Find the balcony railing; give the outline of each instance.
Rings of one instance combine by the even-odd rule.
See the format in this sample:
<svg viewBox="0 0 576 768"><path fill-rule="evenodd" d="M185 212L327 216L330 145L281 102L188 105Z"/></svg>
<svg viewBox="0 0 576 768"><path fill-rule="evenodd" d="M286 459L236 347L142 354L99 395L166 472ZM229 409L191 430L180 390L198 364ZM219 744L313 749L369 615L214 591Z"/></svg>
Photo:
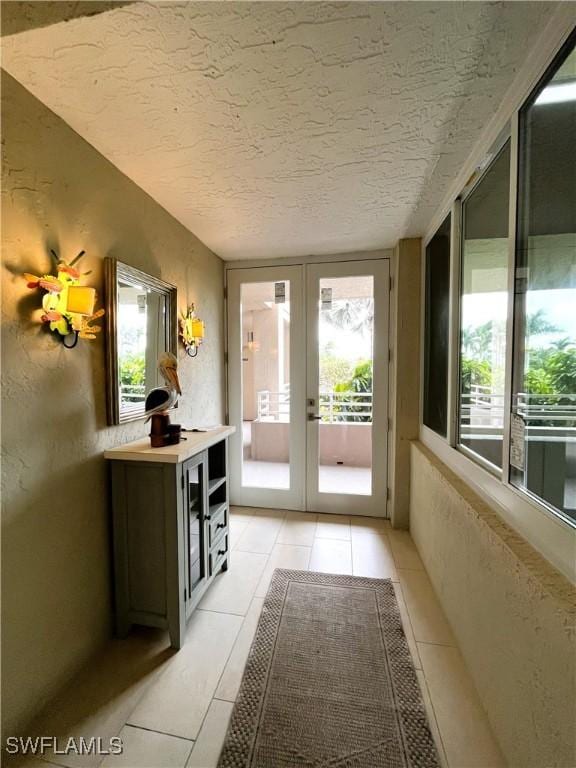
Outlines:
<svg viewBox="0 0 576 768"><path fill-rule="evenodd" d="M144 384L138 385L134 385L120 384L120 398L122 403L139 403L144 401L146 396L145 386Z"/></svg>
<svg viewBox="0 0 576 768"><path fill-rule="evenodd" d="M576 394L549 394L519 393L516 398L515 411L525 422L528 433L535 436L547 436L561 440L568 438L572 440L576 439ZM463 435L473 433L496 436L502 435L504 416L505 397L503 393L493 392L490 388L476 385L471 388L471 392L461 396L460 422Z"/></svg>
<svg viewBox="0 0 576 768"><path fill-rule="evenodd" d="M266 390L257 391L257 416L259 421L277 421L288 422L290 415L290 391L278 392L274 392Z"/></svg>
<svg viewBox="0 0 576 768"><path fill-rule="evenodd" d="M373 396L371 392L364 393L346 392L329 392L319 394L319 413L322 423L371 423L373 416ZM290 392L274 392L266 390L262 390L257 393L257 413L259 421L289 421L290 411Z"/></svg>
<svg viewBox="0 0 576 768"><path fill-rule="evenodd" d="M373 414L372 408L373 400L373 393L337 392L330 392L326 393L321 393L319 397L319 413L322 423L371 423Z"/></svg>
<svg viewBox="0 0 576 768"><path fill-rule="evenodd" d="M571 422L576 425L576 394L533 394L519 393L517 400L517 413L523 417L527 422L537 422L552 421L562 423Z"/></svg>

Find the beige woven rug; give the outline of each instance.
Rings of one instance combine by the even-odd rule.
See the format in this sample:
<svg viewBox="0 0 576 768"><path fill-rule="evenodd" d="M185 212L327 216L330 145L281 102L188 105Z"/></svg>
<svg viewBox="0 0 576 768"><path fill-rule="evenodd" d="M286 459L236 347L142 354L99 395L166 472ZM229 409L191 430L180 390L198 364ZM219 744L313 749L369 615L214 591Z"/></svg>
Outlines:
<svg viewBox="0 0 576 768"><path fill-rule="evenodd" d="M219 763L219 768L437 768L439 763L421 698L418 682L402 627L392 582L385 580L276 569L266 598Z"/></svg>

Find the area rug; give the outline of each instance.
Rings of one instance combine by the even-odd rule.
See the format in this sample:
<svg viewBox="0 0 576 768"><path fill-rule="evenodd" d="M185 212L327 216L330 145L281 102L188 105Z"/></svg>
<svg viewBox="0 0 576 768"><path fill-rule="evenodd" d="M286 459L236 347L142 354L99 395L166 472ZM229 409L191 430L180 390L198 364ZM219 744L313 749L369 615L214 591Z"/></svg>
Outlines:
<svg viewBox="0 0 576 768"><path fill-rule="evenodd" d="M419 686L402 626L392 583L388 580L276 569L266 597L218 765L222 768L439 768L439 762L422 701Z"/></svg>

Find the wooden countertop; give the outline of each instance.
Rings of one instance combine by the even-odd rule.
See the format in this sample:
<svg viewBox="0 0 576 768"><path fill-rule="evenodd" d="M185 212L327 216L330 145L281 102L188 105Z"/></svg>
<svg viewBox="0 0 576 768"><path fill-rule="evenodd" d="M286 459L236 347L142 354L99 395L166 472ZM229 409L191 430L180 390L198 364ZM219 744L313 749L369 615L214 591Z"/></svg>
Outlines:
<svg viewBox="0 0 576 768"><path fill-rule="evenodd" d="M124 444L108 450L104 452L104 457L110 460L133 461L143 461L161 463L180 463L229 436L237 430L234 426L222 426L213 428L208 428L206 432L183 432L184 439L178 444L158 448L152 448L148 437L143 439Z"/></svg>

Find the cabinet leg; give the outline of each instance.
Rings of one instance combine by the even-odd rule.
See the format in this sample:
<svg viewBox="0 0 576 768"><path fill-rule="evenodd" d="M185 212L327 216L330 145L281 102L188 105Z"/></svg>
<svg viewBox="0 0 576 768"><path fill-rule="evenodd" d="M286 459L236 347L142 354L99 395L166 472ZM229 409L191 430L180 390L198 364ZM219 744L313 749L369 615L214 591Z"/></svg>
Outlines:
<svg viewBox="0 0 576 768"><path fill-rule="evenodd" d="M226 558L223 563L221 569L222 572L224 572L228 570L228 558Z"/></svg>
<svg viewBox="0 0 576 768"><path fill-rule="evenodd" d="M181 648L184 643L186 626L185 622L179 622L177 623L170 623L168 627L171 647L177 650Z"/></svg>

